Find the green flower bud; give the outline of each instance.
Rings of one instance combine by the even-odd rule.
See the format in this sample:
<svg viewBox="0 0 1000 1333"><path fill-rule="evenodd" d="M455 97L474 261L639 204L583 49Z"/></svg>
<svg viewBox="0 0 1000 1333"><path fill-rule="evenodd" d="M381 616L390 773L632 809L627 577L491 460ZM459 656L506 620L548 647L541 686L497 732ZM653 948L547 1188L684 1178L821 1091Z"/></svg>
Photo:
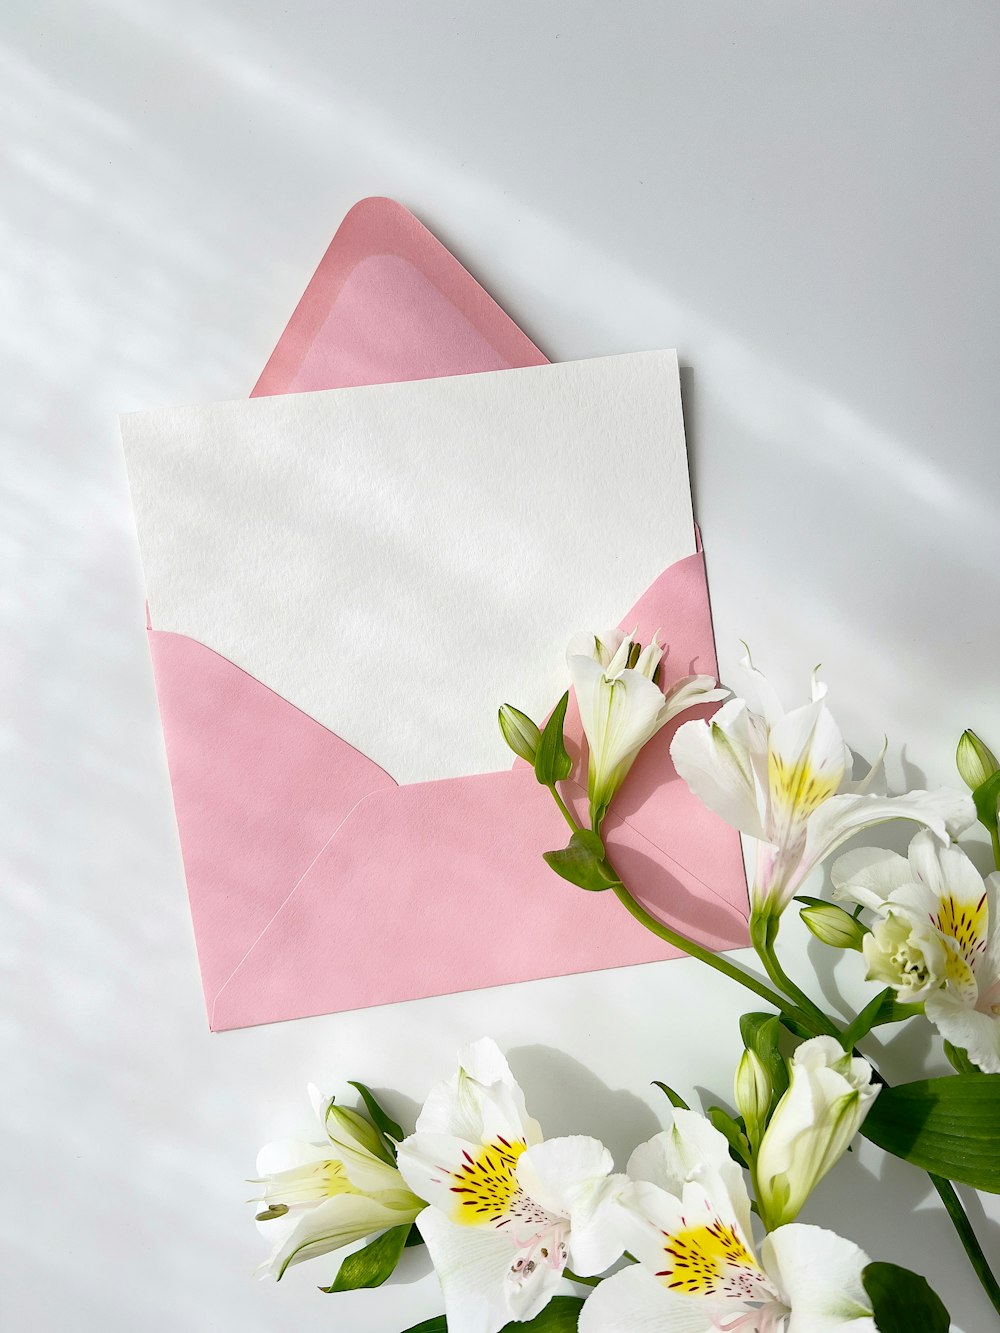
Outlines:
<svg viewBox="0 0 1000 1333"><path fill-rule="evenodd" d="M956 762L961 777L968 787L974 791L1000 770L1000 764L990 750L974 732L967 729L962 735L957 747Z"/></svg>
<svg viewBox="0 0 1000 1333"><path fill-rule="evenodd" d="M537 749L540 739L539 727L525 714L511 705L505 704L499 710L498 718L500 729L507 744L516 755L534 766Z"/></svg>
<svg viewBox="0 0 1000 1333"><path fill-rule="evenodd" d="M802 908L801 916L811 933L823 943L835 948L862 950L864 937L869 933L867 927L842 908L832 903L816 902Z"/></svg>
<svg viewBox="0 0 1000 1333"><path fill-rule="evenodd" d="M743 1053L734 1080L734 1100L746 1126L747 1137L754 1152L765 1129L773 1093L772 1082L767 1069L755 1051L747 1047Z"/></svg>

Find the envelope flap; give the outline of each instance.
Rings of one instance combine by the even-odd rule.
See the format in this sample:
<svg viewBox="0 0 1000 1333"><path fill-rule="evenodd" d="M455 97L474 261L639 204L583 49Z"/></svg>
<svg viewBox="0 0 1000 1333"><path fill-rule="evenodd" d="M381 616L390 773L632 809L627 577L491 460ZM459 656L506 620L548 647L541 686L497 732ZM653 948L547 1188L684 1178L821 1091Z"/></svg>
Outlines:
<svg viewBox="0 0 1000 1333"><path fill-rule="evenodd" d="M149 639L189 894L206 997L210 1009L216 993L270 921L327 840L358 800L376 790L396 787L392 779L366 757L217 653L185 636L153 630Z"/></svg>
<svg viewBox="0 0 1000 1333"><path fill-rule="evenodd" d="M545 364L546 358L447 249L405 208L389 198L363 199L347 213L254 389L253 396L411 380Z"/></svg>

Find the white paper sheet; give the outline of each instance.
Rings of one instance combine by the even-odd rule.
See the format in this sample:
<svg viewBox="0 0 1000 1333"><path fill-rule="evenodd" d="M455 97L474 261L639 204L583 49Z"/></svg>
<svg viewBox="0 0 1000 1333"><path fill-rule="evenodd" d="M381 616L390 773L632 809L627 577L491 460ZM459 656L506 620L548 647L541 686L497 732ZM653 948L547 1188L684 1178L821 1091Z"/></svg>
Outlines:
<svg viewBox="0 0 1000 1333"><path fill-rule="evenodd" d="M401 783L502 768L510 757L497 731L496 708L508 700L539 719L566 688L565 646L574 631L613 626L665 567L696 550L675 352L661 351L444 379L320 392L130 414L121 419L153 627L189 635L231 660L376 761Z"/></svg>

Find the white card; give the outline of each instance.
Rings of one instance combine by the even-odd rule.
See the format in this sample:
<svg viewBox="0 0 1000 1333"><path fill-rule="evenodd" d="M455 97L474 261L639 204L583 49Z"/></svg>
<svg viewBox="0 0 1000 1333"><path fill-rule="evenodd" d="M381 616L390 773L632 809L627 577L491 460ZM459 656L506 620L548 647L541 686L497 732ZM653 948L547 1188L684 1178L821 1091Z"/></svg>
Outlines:
<svg viewBox="0 0 1000 1333"><path fill-rule="evenodd" d="M568 685L564 649L574 631L614 626L667 565L696 551L675 352L661 351L450 378L316 392L130 414L121 423L153 628L188 635L229 659L374 760L400 783L497 770L511 760L497 729L497 707L508 701L541 719Z"/></svg>

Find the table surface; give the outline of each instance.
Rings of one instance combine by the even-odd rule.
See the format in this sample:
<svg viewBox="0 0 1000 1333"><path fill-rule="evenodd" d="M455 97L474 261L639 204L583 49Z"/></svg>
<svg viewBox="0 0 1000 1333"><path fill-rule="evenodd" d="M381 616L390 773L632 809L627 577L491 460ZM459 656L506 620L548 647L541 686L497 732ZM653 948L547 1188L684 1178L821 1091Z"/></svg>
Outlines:
<svg viewBox="0 0 1000 1333"><path fill-rule="evenodd" d="M654 1077L727 1095L743 998L682 962L541 983L211 1037L205 1027L142 619L143 592L115 414L126 409L246 395L345 210L367 193L399 198L446 242L554 360L665 346L679 348L696 504L706 545L723 676L735 681L740 637L792 699L820 659L846 735L869 758L887 731L895 782L951 781L953 744L968 724L1000 743L997 679L1000 473L997 457L1000 13L992 1L688 2L478 4L216 0L12 0L0 18L3 509L2 1003L5 1275L0 1300L9 1327L254 1332L288 1326L394 1333L441 1308L425 1259L411 1250L395 1282L374 1295L321 1296L334 1262L303 1266L278 1287L251 1278L262 1251L244 1199L259 1143L310 1131L305 1084L368 1080L405 1120L463 1040L489 1031L506 1047L547 1132L596 1132L621 1156L658 1126ZM925 1270L966 1333L996 1326L921 1175L865 1146L816 1193L807 1218L845 1230L875 1255ZM938 1067L927 1030L897 1033L885 1054L889 1072ZM972 1206L992 1257L1000 1261L1000 1208ZM805 940L790 931L790 966L802 968ZM839 969L857 993L857 959Z"/></svg>

